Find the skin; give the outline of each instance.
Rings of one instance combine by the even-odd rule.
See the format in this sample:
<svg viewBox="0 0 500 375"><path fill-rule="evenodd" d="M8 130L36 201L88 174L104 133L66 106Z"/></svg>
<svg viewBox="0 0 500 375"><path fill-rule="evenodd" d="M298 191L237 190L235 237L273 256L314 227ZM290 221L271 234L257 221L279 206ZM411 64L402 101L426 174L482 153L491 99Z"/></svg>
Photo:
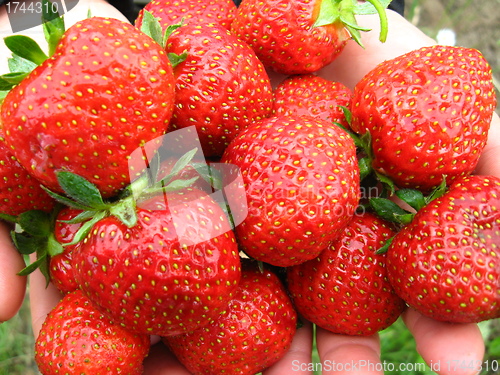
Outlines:
<svg viewBox="0 0 500 375"><path fill-rule="evenodd" d="M364 49L352 42L348 44L343 54L334 62L319 72L322 77L341 82L352 88L371 69L380 62L417 48L436 43L397 14L389 11L389 34L386 44L381 44L378 40L378 22L376 16L362 16L359 20L360 24L374 29L363 36ZM438 322L424 316L409 308L403 315L406 325L415 338L418 351L429 364L442 363L440 375L462 375L475 374L469 369L448 370L444 364L448 361L462 360L466 362L480 363L484 354L484 343L480 332L476 324L455 325ZM326 364L338 363L349 364L371 364L363 368L359 368L354 371L344 366L345 372L335 372L336 374L383 375L382 371L375 371L380 361L380 344L378 335L367 337L350 337L334 334L318 328L317 333L317 344L321 360ZM14 252L5 227L0 226L0 300L0 321L6 320L15 314L23 299L26 279L14 275L22 265L22 259ZM306 322L297 332L290 351L276 364L264 372L265 375L279 375L291 373L299 375L311 375L306 365L311 362L312 334L312 325ZM32 318L34 334L38 334L42 323L48 313L61 297L54 287L50 286L46 289L41 275L36 271L31 277ZM153 345L149 356L145 363L145 375L185 375L189 374L175 359L157 339L153 338ZM496 156L500 148L500 120L496 114L493 120L488 144L477 168L477 173L500 176L500 165ZM104 15L117 16L117 11L102 0L81 0L79 6L79 10L73 10L72 19L85 18L89 4L93 15ZM6 25L5 12L0 12L0 37ZM273 74L273 82L279 82L283 77ZM0 65L0 72L6 72L5 65ZM2 48L0 43L0 55L5 57ZM331 373L324 370L323 374Z"/></svg>

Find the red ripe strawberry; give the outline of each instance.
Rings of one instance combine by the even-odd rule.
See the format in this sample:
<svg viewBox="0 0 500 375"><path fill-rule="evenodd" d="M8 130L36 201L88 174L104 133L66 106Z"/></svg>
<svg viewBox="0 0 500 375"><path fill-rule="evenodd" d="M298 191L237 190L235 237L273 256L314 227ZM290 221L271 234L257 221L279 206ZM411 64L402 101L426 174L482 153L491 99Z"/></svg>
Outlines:
<svg viewBox="0 0 500 375"><path fill-rule="evenodd" d="M268 270L261 271L244 263L240 285L228 305L227 309L211 324L189 333L170 337L164 339L168 346L189 371L194 374L218 375L223 373L231 374L252 375L270 366L282 357L288 350L295 332L297 323L297 316L295 311L284 287L276 275Z"/></svg>
<svg viewBox="0 0 500 375"><path fill-rule="evenodd" d="M181 21L185 24L189 23L198 24L216 23L228 29L235 16L237 8L233 0L152 0L140 11L135 23L136 26L140 28L143 21L145 11L149 11L154 17L158 18L163 29L175 24L179 24Z"/></svg>
<svg viewBox="0 0 500 375"><path fill-rule="evenodd" d="M110 374L137 375L142 374L142 363L149 350L149 336L133 334L105 318L102 314L98 312L88 299L78 290L66 295L54 308L46 318L36 342L35 349L35 359L41 373L45 375L68 374Z"/></svg>
<svg viewBox="0 0 500 375"><path fill-rule="evenodd" d="M59 212L54 225L54 237L60 244L65 245L63 252L50 258L49 271L50 269L50 281L56 286L58 290L65 294L78 289L78 285L75 279L72 262L74 248L80 244L69 245L73 240L75 235L81 227L83 223L69 223L65 222L74 218L83 211L75 209L69 207L65 207Z"/></svg>
<svg viewBox="0 0 500 375"><path fill-rule="evenodd" d="M337 240L316 258L297 266L289 267L287 271L288 288L298 312L306 319L325 329L335 333L351 335L371 335L388 327L395 322L406 306L404 302L394 291L388 279L386 267L386 254L374 253L381 247L395 234L388 223L372 214L364 213L356 216Z"/></svg>
<svg viewBox="0 0 500 375"><path fill-rule="evenodd" d="M237 245L224 212L209 196L199 190L193 189L168 194L166 199L160 195L141 203L137 210L137 224L129 228L113 215L98 221L83 242L73 254L73 265L76 279L82 289L101 311L126 328L139 333L167 336L193 330L210 322L226 305L239 281L241 270Z"/></svg>
<svg viewBox="0 0 500 375"><path fill-rule="evenodd" d="M412 222L406 226L397 234L388 250L387 263L389 278L397 293L410 305L424 314L437 320L458 323L476 322L500 317L500 222L499 218L500 202L500 179L496 177L480 176L458 177L446 193L440 198L434 200L417 212Z"/></svg>
<svg viewBox="0 0 500 375"><path fill-rule="evenodd" d="M350 108L352 91L341 83L330 81L321 77L311 74L305 74L303 75L296 75L286 78L275 88L274 93L275 98L274 107L274 112L279 115L290 115L294 114L299 115L307 115L320 118L326 121L339 123L345 127L349 127L342 107Z"/></svg>
<svg viewBox="0 0 500 375"><path fill-rule="evenodd" d="M174 78L170 62L163 48L133 26L118 20L93 17L82 21L69 28L63 36L53 56L46 60L18 85L9 92L3 103L1 115L4 125L6 141L21 164L50 189L61 192L55 173L62 170L73 172L84 177L98 186L104 196L112 196L129 183L140 171L129 172L128 157L133 150L165 133L172 113L174 97Z"/></svg>
<svg viewBox="0 0 500 375"><path fill-rule="evenodd" d="M239 245L249 256L277 266L291 266L314 258L336 238L352 218L360 198L359 173L356 156L356 149L352 138L341 128L331 123L305 116L277 116L256 123L239 134L226 150L221 162L231 163L240 168L245 186L248 204L248 216L236 229Z"/></svg>
<svg viewBox="0 0 500 375"><path fill-rule="evenodd" d="M357 1L347 0L334 0L330 1L314 0L243 0L238 9L234 20L231 25L231 31L251 46L265 65L283 74L301 74L314 72L329 64L342 52L347 42L352 38L361 44L359 28L353 27L356 23L355 14L359 12ZM383 21L381 39L385 40L386 27L385 22L385 13L378 0L372 1Z"/></svg>
<svg viewBox="0 0 500 375"><path fill-rule="evenodd" d="M225 148L237 133L253 122L269 116L272 111L273 94L269 78L263 66L250 47L219 25L198 25L191 24L178 28L168 39L167 52L178 54L187 53L187 59L175 67L176 85L176 96L175 107L170 129L176 129L195 125L206 157L221 156Z"/></svg>
<svg viewBox="0 0 500 375"><path fill-rule="evenodd" d="M5 143L1 121L0 122L0 213L15 216L17 216L26 211L37 209L48 212L54 207L54 202L40 186L39 182L29 174L27 170L22 167Z"/></svg>
<svg viewBox="0 0 500 375"><path fill-rule="evenodd" d="M440 184L446 175L448 183L458 176L471 174L485 145L490 123L496 103L490 66L478 51L461 47L434 46L419 49L380 64L365 76L355 87L352 106L352 129L360 135L370 131L373 154L373 167L379 172L388 176L400 187L417 188L426 191Z"/></svg>

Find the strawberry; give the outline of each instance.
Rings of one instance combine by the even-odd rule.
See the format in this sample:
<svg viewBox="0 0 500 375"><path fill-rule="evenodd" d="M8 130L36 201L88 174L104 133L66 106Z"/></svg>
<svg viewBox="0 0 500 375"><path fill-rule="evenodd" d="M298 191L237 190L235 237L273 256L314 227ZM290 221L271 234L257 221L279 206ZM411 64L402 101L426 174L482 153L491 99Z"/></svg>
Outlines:
<svg viewBox="0 0 500 375"><path fill-rule="evenodd" d="M499 225L500 193L500 179L496 177L474 175L467 177L457 177L445 194L429 203L417 212L412 221L396 235L388 249L387 264L389 278L396 292L410 305L424 314L437 320L458 323L475 322L500 317L500 229Z"/></svg>
<svg viewBox="0 0 500 375"><path fill-rule="evenodd" d="M135 25L140 28L142 25L145 11L150 12L154 17L158 18L163 29L167 29L169 26L180 23L181 21L185 24L190 23L197 24L216 23L228 29L235 16L237 8L233 0L174 0L152 0L140 11L135 21Z"/></svg>
<svg viewBox="0 0 500 375"><path fill-rule="evenodd" d="M240 168L245 187L248 205L248 217L235 228L239 245L251 257L277 266L288 267L314 258L336 238L352 218L360 198L359 173L356 156L356 149L352 138L341 128L331 123L305 116L276 116L256 123L240 133L227 148L221 161L233 164Z"/></svg>
<svg viewBox="0 0 500 375"><path fill-rule="evenodd" d="M242 374L251 375L260 372L280 359L288 350L295 332L297 323L297 315L282 283L274 273L266 269L262 271L255 266L244 261L241 281L237 289L224 312L209 325L188 333L164 338L164 341L185 367L193 374Z"/></svg>
<svg viewBox="0 0 500 375"><path fill-rule="evenodd" d="M6 142L19 162L35 177L52 190L61 192L56 176L56 171L69 171L82 176L95 184L106 197L115 195L141 172L130 169L127 162L130 152L165 133L173 110L174 94L174 79L172 67L164 49L148 36L132 26L119 20L94 17L82 21L69 28L62 37L53 55L45 60L6 95L2 107L1 115L4 126Z"/></svg>
<svg viewBox="0 0 500 375"><path fill-rule="evenodd" d="M288 268L287 272L288 288L298 312L306 319L334 333L352 335L371 335L390 326L399 316L406 306L403 300L395 293L388 279L386 267L386 254L376 254L377 250L390 238L395 234L389 223L370 213L362 213L356 215L336 241L316 258L302 264Z"/></svg>
<svg viewBox="0 0 500 375"><path fill-rule="evenodd" d="M274 90L274 113L288 115L294 114L301 115L307 115L320 118L327 121L338 123L345 127L350 127L345 118L344 111L341 107L349 108L351 101L351 90L341 83L330 81L324 78L311 74L305 74L303 75L295 75L284 79Z"/></svg>
<svg viewBox="0 0 500 375"><path fill-rule="evenodd" d="M428 191L440 184L446 175L448 183L458 177L472 172L485 145L490 122L496 105L496 101L490 66L478 50L459 47L435 46L422 48L383 62L366 75L355 87L352 102L352 129L361 135L370 132L373 156L372 165L375 170L390 177L396 185Z"/></svg>
<svg viewBox="0 0 500 375"><path fill-rule="evenodd" d="M47 316L35 344L35 359L41 373L45 375L68 374L118 374L137 375L142 374L142 363L149 350L149 336L134 334L115 324L98 312L88 299L78 290L66 295Z"/></svg>
<svg viewBox="0 0 500 375"><path fill-rule="evenodd" d="M176 29L170 36L167 43L167 52L179 55L186 53L187 58L175 67L176 85L176 94L175 107L171 123L171 129L178 129L192 126L196 127L206 157L220 157L227 146L237 133L255 121L269 116L272 111L273 94L269 78L263 66L250 47L219 25L214 24L204 25L189 24Z"/></svg>
<svg viewBox="0 0 500 375"><path fill-rule="evenodd" d="M75 209L69 207L65 207L58 213L54 227L54 236L57 241L64 246L63 252L54 256L50 257L49 269L50 271L50 278L52 282L57 288L61 292L65 294L78 289L78 285L75 279L72 264L73 251L78 244L71 244L76 234L81 227L83 223L73 223L69 222L83 211Z"/></svg>
<svg viewBox="0 0 500 375"><path fill-rule="evenodd" d="M95 221L89 233L73 254L73 264L76 280L80 287L102 312L124 327L138 333L168 336L193 330L210 322L224 308L238 284L241 271L237 244L224 212L207 194L195 189L186 189L176 192L156 195L140 203L136 208L137 222L128 226L116 216L111 215Z"/></svg>
<svg viewBox="0 0 500 375"><path fill-rule="evenodd" d="M1 120L0 123L0 213L13 216L17 216L26 211L37 209L48 212L54 207L54 202L40 186L40 183L25 169L20 164L5 143Z"/></svg>
<svg viewBox="0 0 500 375"><path fill-rule="evenodd" d="M381 33L381 40L385 40L387 29L385 10L378 0L369 0L373 5L370 9L368 4L358 5L356 0L296 0L292 1L276 0L243 0L236 12L236 16L231 25L231 31L247 43L254 49L264 65L284 74L302 74L314 72L327 65L340 55L349 40L354 39L361 44L360 30L367 31L356 24L355 14L378 12L382 22Z"/></svg>

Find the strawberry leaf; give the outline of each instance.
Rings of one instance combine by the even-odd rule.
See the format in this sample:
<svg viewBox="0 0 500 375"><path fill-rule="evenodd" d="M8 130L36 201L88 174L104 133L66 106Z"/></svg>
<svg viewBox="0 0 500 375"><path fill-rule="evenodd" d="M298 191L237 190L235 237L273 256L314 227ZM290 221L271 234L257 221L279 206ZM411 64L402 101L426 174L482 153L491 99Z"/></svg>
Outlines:
<svg viewBox="0 0 500 375"><path fill-rule="evenodd" d="M394 235L393 237L389 238L382 247L375 251L377 252L374 253L379 254L383 254L387 252L394 239Z"/></svg>
<svg viewBox="0 0 500 375"><path fill-rule="evenodd" d="M36 64L13 53L12 57L8 59L8 65L10 72L14 73L15 72L30 72L35 68L38 66Z"/></svg>
<svg viewBox="0 0 500 375"><path fill-rule="evenodd" d="M32 237L25 233L21 233L12 231L11 236L12 240L17 250L20 254L27 255L34 253L40 248L44 241L40 238Z"/></svg>
<svg viewBox="0 0 500 375"><path fill-rule="evenodd" d="M171 64L174 68L178 65L186 60L187 56L188 56L186 52L183 53L179 55L174 53L168 53L167 55L169 59Z"/></svg>
<svg viewBox="0 0 500 375"><path fill-rule="evenodd" d="M26 276L30 274L38 268L42 269L42 266L47 263L47 254L44 254L44 255L40 257L29 265L23 269L19 272L18 271L18 275L22 276Z"/></svg>
<svg viewBox="0 0 500 375"><path fill-rule="evenodd" d="M157 43L161 46L165 48L165 42L164 35L159 19L154 16L151 12L145 10L143 16L142 24L141 27L141 31L152 38Z"/></svg>
<svg viewBox="0 0 500 375"><path fill-rule="evenodd" d="M13 35L4 38L4 44L8 47L10 51L17 55L38 65L42 64L48 57L42 50L36 41L29 37L21 35Z"/></svg>
<svg viewBox="0 0 500 375"><path fill-rule="evenodd" d="M367 15L379 13L375 7L371 2L367 1L364 2L358 2L355 6L355 14L360 15ZM392 1L393 0L379 0L380 6L384 8L385 9L389 6Z"/></svg>
<svg viewBox="0 0 500 375"><path fill-rule="evenodd" d="M446 176L444 176L442 181L441 184L434 189L432 191L425 199L426 199L426 203L428 203L435 199L439 198L445 193L447 189Z"/></svg>
<svg viewBox="0 0 500 375"><path fill-rule="evenodd" d="M15 85L19 84L25 78L29 75L29 71L28 73L22 72L15 72L13 73L7 73L1 76L1 79L6 82L10 84Z"/></svg>
<svg viewBox="0 0 500 375"><path fill-rule="evenodd" d="M52 6L51 2L47 0L42 0L42 13L43 31L47 42L49 46L49 55L52 56L56 49L59 42L65 31L65 27L64 18L57 11L57 7Z"/></svg>
<svg viewBox="0 0 500 375"><path fill-rule="evenodd" d="M399 198L417 211L426 205L426 200L422 192L414 189L401 189L396 191L396 194Z"/></svg>
<svg viewBox="0 0 500 375"><path fill-rule="evenodd" d="M407 215L411 213L403 209L391 200L384 198L380 198L371 198L369 201L370 205L379 216L388 221L398 224L406 224L408 219Z"/></svg>
<svg viewBox="0 0 500 375"><path fill-rule="evenodd" d="M108 209L109 205L103 201L102 195L96 186L84 178L76 174L65 171L57 172L57 178L61 187L67 195L85 206L98 210Z"/></svg>
<svg viewBox="0 0 500 375"><path fill-rule="evenodd" d="M54 199L58 202L62 204L76 209L85 210L92 210L92 208L77 202L69 198L62 195L56 193L50 190L41 184L42 189L46 191L48 195Z"/></svg>
<svg viewBox="0 0 500 375"><path fill-rule="evenodd" d="M50 234L51 230L51 215L43 211L37 210L31 210L20 214L17 221L21 228L27 233L32 236L46 238Z"/></svg>

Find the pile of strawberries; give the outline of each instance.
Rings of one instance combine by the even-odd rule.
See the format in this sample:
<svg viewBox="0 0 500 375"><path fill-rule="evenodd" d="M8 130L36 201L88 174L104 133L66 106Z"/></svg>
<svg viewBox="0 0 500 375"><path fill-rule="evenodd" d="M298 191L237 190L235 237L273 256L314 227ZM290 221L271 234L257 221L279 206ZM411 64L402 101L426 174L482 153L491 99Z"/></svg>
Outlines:
<svg viewBox="0 0 500 375"><path fill-rule="evenodd" d="M335 333L368 336L390 326L408 305L435 319L455 323L477 322L500 317L500 177L472 175L485 145L496 102L490 67L478 51L459 47L434 46L417 50L380 64L351 89L313 74L336 58L350 39L360 40L354 13L378 12L384 40L387 29L384 7L376 0L358 4L344 0L340 10L307 1L244 0L238 9L231 1L184 1L152 0L132 25L113 19L90 17L65 30L64 21L53 14L44 14L49 56L22 35L4 39L13 53L10 73L0 77L0 206L1 218L13 224L12 239L21 253L34 255L22 275L38 269L65 295L46 319L36 343L36 360L42 374L141 374L152 336L158 336L192 374L254 374L272 365L286 353L294 336L299 316ZM268 73L270 68L288 77L273 88Z"/></svg>

